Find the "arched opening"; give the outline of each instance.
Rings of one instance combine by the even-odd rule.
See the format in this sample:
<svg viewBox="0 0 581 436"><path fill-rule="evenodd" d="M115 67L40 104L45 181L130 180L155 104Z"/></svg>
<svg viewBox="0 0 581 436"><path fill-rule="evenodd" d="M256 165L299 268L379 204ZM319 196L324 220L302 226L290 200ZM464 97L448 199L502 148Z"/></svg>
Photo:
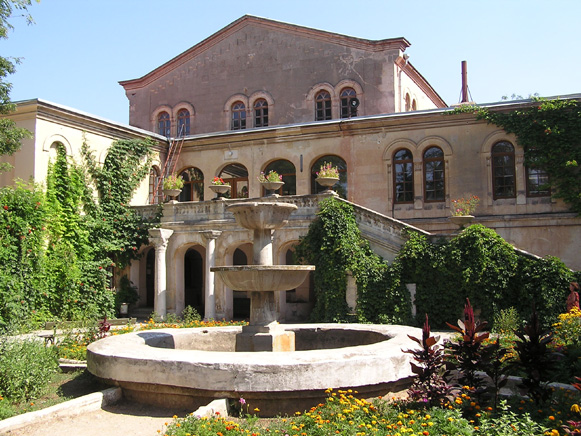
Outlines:
<svg viewBox="0 0 581 436"><path fill-rule="evenodd" d="M345 161L337 155L326 155L315 161L311 168L311 193L316 194L326 190L327 188L318 184L316 181L317 173L323 165L329 163L333 166L338 168L339 176L339 182L333 186L333 188L341 198L347 199L347 166Z"/></svg>
<svg viewBox="0 0 581 436"><path fill-rule="evenodd" d="M231 191L223 196L227 198L248 198L248 172L245 166L241 164L229 164L220 172L219 177L223 179L225 183L230 183Z"/></svg>
<svg viewBox="0 0 581 436"><path fill-rule="evenodd" d="M274 171L282 176L282 180L285 184L277 191L274 192L281 195L296 195L296 169L294 165L290 161L286 160L276 160L267 165L264 170L264 174L268 174L270 171ZM266 190L262 187L263 191L262 195L266 195Z"/></svg>
<svg viewBox="0 0 581 436"><path fill-rule="evenodd" d="M179 196L179 202L190 201L204 201L204 176L202 171L194 167L190 167L181 172L180 175L184 181L184 185Z"/></svg>
<svg viewBox="0 0 581 436"><path fill-rule="evenodd" d="M184 255L184 307L191 306L197 310L201 314L205 313L204 310L204 261L202 255L194 248L189 248Z"/></svg>
<svg viewBox="0 0 581 436"><path fill-rule="evenodd" d="M151 248L147 253L146 258L146 273L145 277L146 289L146 298L145 307L154 307L155 293L155 249Z"/></svg>
<svg viewBox="0 0 581 436"><path fill-rule="evenodd" d="M250 299L246 291L241 291L233 290L233 316L234 320L246 319L250 319ZM233 254L233 265L248 265L248 260L247 256L245 252L238 247Z"/></svg>

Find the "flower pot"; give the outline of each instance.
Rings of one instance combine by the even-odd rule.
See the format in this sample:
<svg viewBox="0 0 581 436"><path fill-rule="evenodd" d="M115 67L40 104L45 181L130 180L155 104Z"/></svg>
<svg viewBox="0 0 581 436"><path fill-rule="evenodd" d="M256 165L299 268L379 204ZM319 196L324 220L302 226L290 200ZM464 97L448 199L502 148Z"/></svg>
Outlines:
<svg viewBox="0 0 581 436"><path fill-rule="evenodd" d="M127 315L128 313L128 304L126 303L121 303L119 311L120 315Z"/></svg>
<svg viewBox="0 0 581 436"><path fill-rule="evenodd" d="M265 189L267 191L267 195L268 195L268 191L276 191L281 188L284 184L283 180L278 182L261 182L261 184ZM276 195L274 192L269 195Z"/></svg>
<svg viewBox="0 0 581 436"><path fill-rule="evenodd" d="M217 196L213 199L216 200L222 199L224 198L220 196L230 191L231 187L230 185L217 185L211 184L213 185L209 185L209 187L216 195Z"/></svg>
<svg viewBox="0 0 581 436"><path fill-rule="evenodd" d="M339 178L329 177L318 177L314 180L320 185L327 188L323 193L326 194L333 193L335 192L331 189L338 181L339 183Z"/></svg>
<svg viewBox="0 0 581 436"><path fill-rule="evenodd" d="M180 189L163 189L163 194L169 198L168 202L176 202L175 197L179 196L182 190Z"/></svg>
<svg viewBox="0 0 581 436"><path fill-rule="evenodd" d="M475 218L474 216L470 215L465 215L461 216L451 216L450 219L451 222L456 225L461 229L462 229L467 225L471 223Z"/></svg>

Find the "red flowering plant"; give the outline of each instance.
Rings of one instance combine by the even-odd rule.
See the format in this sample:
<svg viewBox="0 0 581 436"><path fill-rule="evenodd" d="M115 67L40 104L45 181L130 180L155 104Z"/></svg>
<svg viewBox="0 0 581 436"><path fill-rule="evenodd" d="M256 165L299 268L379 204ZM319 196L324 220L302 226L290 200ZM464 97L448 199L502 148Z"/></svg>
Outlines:
<svg viewBox="0 0 581 436"><path fill-rule="evenodd" d="M264 172L261 172L259 176L257 178L260 183L275 182L281 182L282 180L282 175L280 175L275 171L271 170L266 176Z"/></svg>
<svg viewBox="0 0 581 436"><path fill-rule="evenodd" d="M224 180L222 178L218 177L214 177L211 183L213 185L223 185L230 186L230 183L228 182L224 182Z"/></svg>
<svg viewBox="0 0 581 436"><path fill-rule="evenodd" d="M460 198L452 201L452 216L465 216L472 215L478 205L480 200L478 196L474 195L468 195L470 196Z"/></svg>

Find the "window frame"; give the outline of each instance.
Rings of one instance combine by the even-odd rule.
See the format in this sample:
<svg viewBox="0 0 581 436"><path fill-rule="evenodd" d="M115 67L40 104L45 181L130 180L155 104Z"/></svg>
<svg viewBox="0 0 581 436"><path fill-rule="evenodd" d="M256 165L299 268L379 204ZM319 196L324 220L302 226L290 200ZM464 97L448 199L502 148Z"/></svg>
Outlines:
<svg viewBox="0 0 581 436"><path fill-rule="evenodd" d="M259 98L253 103L254 119L254 127L268 127L269 123L269 118L268 120L269 115L268 111L269 107L267 100L263 98Z"/></svg>
<svg viewBox="0 0 581 436"><path fill-rule="evenodd" d="M414 170L413 153L408 148L401 148L393 152L392 166L393 178L393 194L394 204L409 204L414 202L415 195L414 178ZM411 180L397 182L398 174L407 174L411 174ZM404 189L400 192L404 195L404 200L398 200L398 186L404 185ZM398 158L398 154L404 152L410 155L404 159ZM404 165L404 171L398 171L398 165ZM406 199L406 193L411 193L411 199ZM411 189L405 189L407 187L411 187Z"/></svg>
<svg viewBox="0 0 581 436"><path fill-rule="evenodd" d="M325 89L324 89L317 92L314 99L315 103L315 121L324 121L332 119L332 100L331 93Z"/></svg>
<svg viewBox="0 0 581 436"><path fill-rule="evenodd" d="M493 200L504 199L509 199L516 198L517 194L516 183L516 161L515 146L510 142L505 140L501 140L496 142L491 148L491 160L492 182ZM510 146L511 151L495 151L495 149L506 145ZM506 173L506 170L509 170L510 174L501 174L497 177L497 173L501 172ZM507 179L512 179L512 183L506 183ZM498 180L503 180L503 183L499 185ZM500 165L499 159L503 159L502 165Z"/></svg>
<svg viewBox="0 0 581 436"><path fill-rule="evenodd" d="M527 197L547 197L551 196L550 178L547 172L542 168L534 166L525 166L526 182L526 187ZM532 185L531 180L531 175L537 179L537 182L533 185L537 187L536 193L531 187ZM538 179L544 177L545 181L544 183L539 182L538 183ZM540 187L545 185L548 186L547 189L539 189ZM530 174L532 172L536 172L536 174Z"/></svg>
<svg viewBox="0 0 581 436"><path fill-rule="evenodd" d="M437 146L430 146L423 152L423 176L424 198L424 202L430 203L435 202L441 202L445 201L446 192L445 187L445 162L443 150ZM441 189L428 189L428 165L439 161L441 168L437 169L433 169L429 172L434 174L441 173L441 179L438 180L433 176L432 182L435 186L437 182L441 182ZM433 150L437 150L440 154L436 157L426 157L427 153ZM428 199L428 192L433 192L437 194L432 199ZM437 195L441 190L441 195L437 197Z"/></svg>
<svg viewBox="0 0 581 436"><path fill-rule="evenodd" d="M177 129L176 136L181 137L190 135L190 119L191 115L188 109L183 108L178 111L177 116ZM186 126L182 134L181 131L182 125Z"/></svg>
<svg viewBox="0 0 581 436"><path fill-rule="evenodd" d="M171 118L170 114L166 111L158 112L157 119L157 133L168 138L171 137ZM163 122L163 127L162 125Z"/></svg>
<svg viewBox="0 0 581 436"><path fill-rule="evenodd" d="M357 108L352 107L350 103L352 99L357 98L357 93L355 89L351 87L344 87L340 92L340 118L343 119L349 118L357 116Z"/></svg>
<svg viewBox="0 0 581 436"><path fill-rule="evenodd" d="M246 130L246 106L244 102L239 100L234 102L231 106L231 114L230 119L231 123L230 124L231 130Z"/></svg>

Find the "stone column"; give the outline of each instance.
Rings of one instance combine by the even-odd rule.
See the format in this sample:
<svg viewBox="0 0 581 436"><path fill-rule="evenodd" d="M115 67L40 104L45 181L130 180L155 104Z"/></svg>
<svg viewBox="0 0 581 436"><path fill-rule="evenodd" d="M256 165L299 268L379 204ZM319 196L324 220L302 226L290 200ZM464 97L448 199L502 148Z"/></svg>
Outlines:
<svg viewBox="0 0 581 436"><path fill-rule="evenodd" d="M204 237L207 241L205 271L205 312L204 317L206 320L215 319L216 315L215 293L214 292L215 288L214 275L210 268L215 266L216 254L215 252L216 240L222 232L211 230L201 232Z"/></svg>
<svg viewBox="0 0 581 436"><path fill-rule="evenodd" d="M165 318L167 313L166 292L167 283L166 274L166 251L169 240L174 230L157 228L157 229L149 229L150 241L155 246L155 282L154 311L163 318Z"/></svg>

